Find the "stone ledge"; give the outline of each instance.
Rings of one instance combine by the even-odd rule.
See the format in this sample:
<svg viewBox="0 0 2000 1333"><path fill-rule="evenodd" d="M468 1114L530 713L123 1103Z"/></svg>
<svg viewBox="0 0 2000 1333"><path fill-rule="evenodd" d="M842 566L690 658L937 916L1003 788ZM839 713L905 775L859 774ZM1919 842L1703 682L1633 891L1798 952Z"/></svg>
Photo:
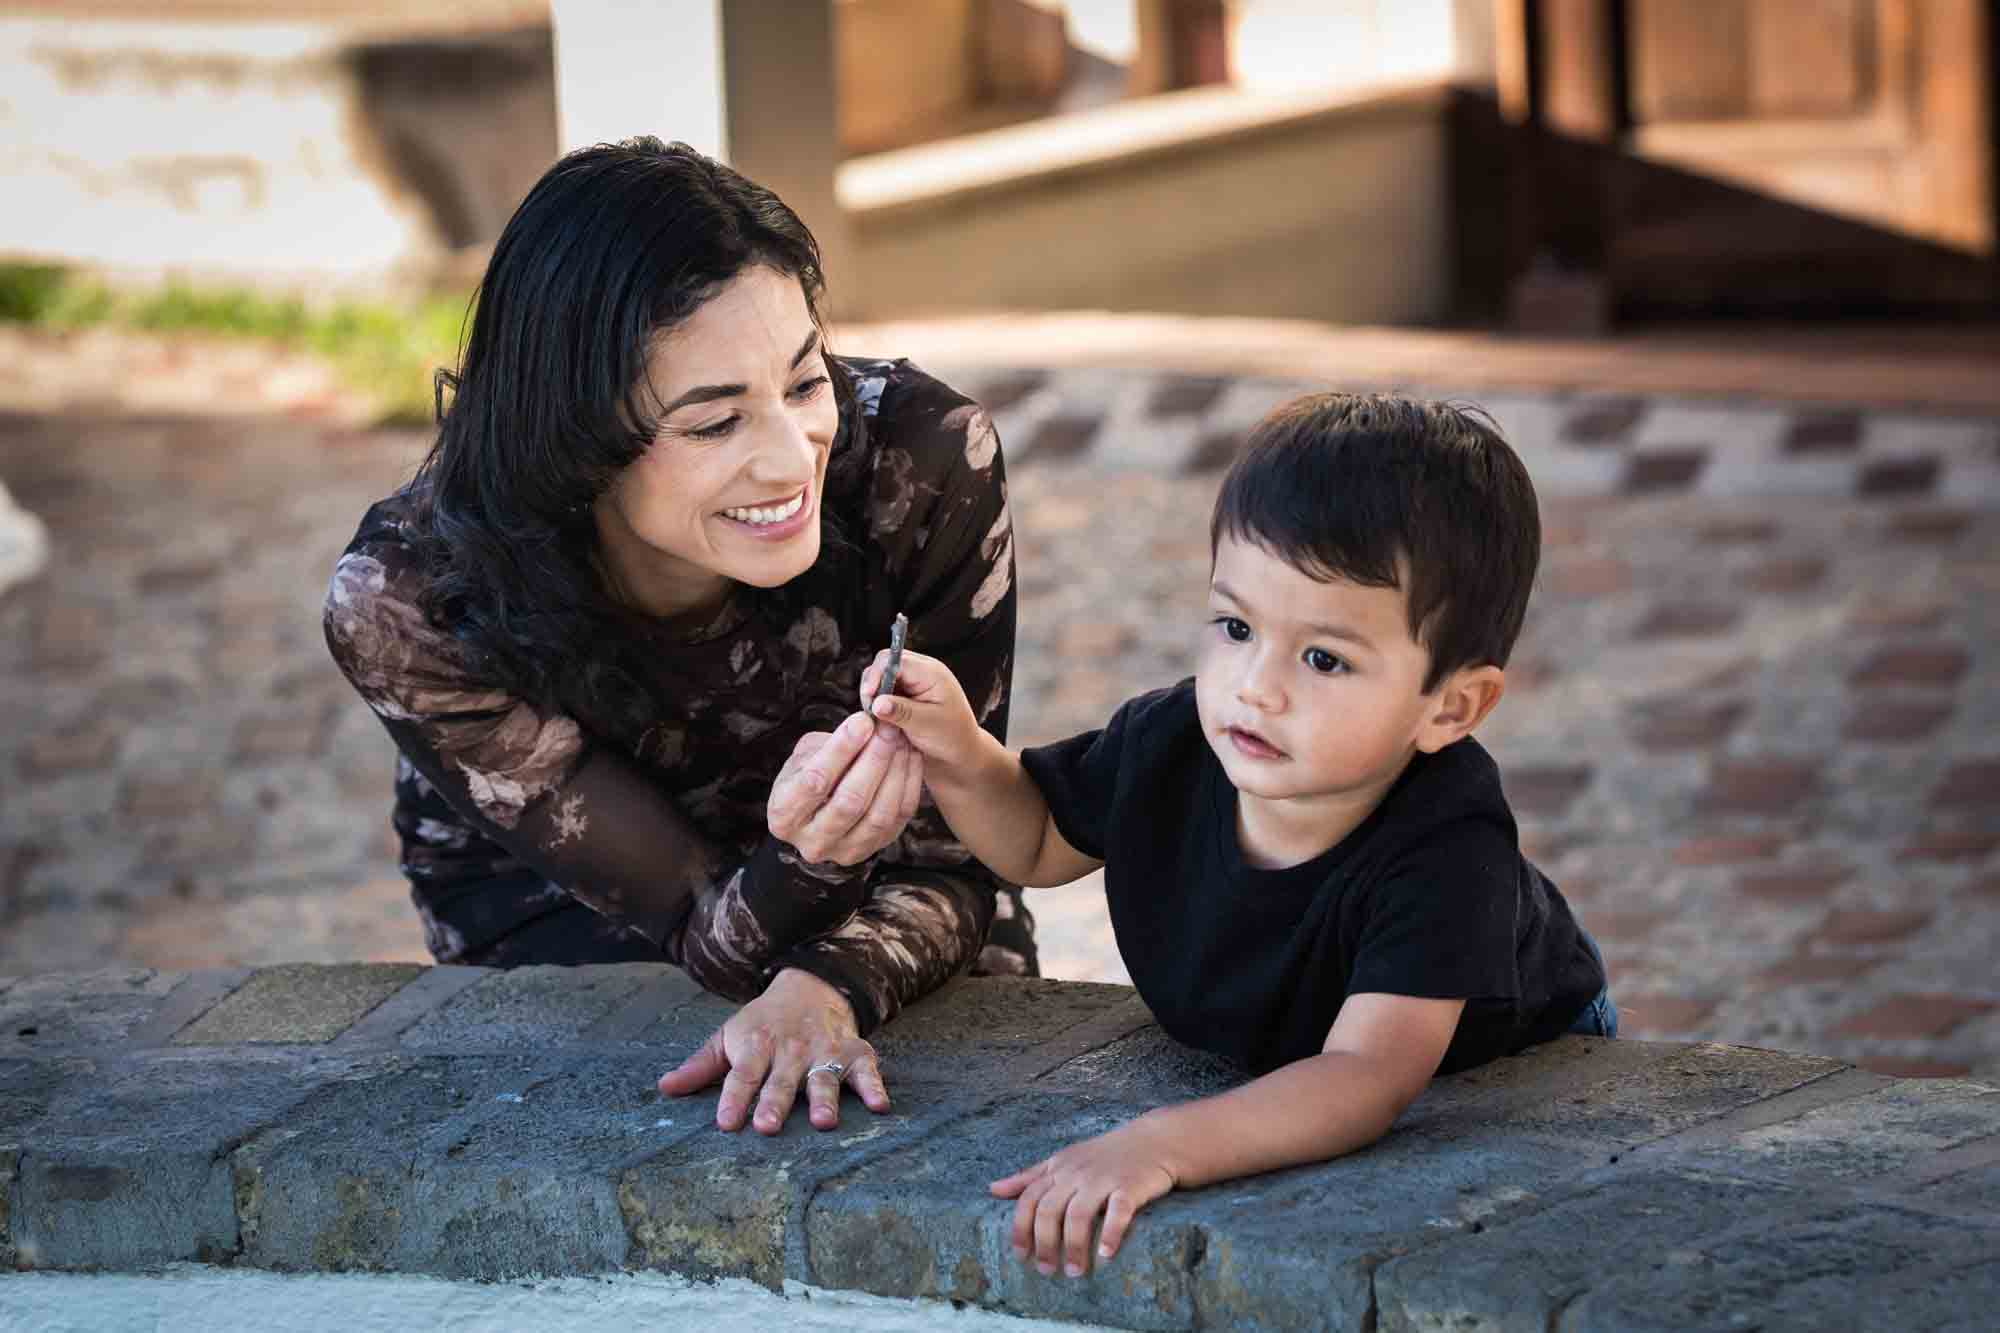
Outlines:
<svg viewBox="0 0 2000 1333"><path fill-rule="evenodd" d="M0 1264L20 1269L148 1273L177 1262L291 1273L388 1273L482 1280L648 1272L963 1304L1120 1327L1682 1327L1736 1317L1767 1327L1930 1326L1968 1320L2000 1297L2000 1091L1980 1081L1895 1081L1815 1058L1752 1048L1571 1038L1433 1085L1382 1143L1349 1158L1168 1197L1145 1211L1120 1257L1083 1282L1043 1278L1008 1252L1010 1205L987 1197L985 1181L1152 1105L1226 1086L1229 1070L1164 1038L1127 988L998 978L955 982L879 1034L896 1109L878 1119L849 1100L840 1131L724 1136L712 1128L714 1095L663 1101L651 1083L730 1010L665 967L395 970L359 965L177 975L130 971L0 982ZM322 997L325 1021L302 1011L300 996Z"/></svg>

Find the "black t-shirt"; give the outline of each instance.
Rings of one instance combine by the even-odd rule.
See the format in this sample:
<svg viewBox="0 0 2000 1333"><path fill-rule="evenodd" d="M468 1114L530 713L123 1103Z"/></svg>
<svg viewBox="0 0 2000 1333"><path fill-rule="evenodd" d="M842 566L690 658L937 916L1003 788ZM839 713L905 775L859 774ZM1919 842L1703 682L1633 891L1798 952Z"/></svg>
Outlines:
<svg viewBox="0 0 2000 1333"><path fill-rule="evenodd" d="M1602 968L1556 887L1521 855L1495 761L1471 737L1413 759L1377 808L1336 846L1297 866L1268 871L1246 863L1237 839L1235 790L1202 734L1191 680L1127 701L1104 728L1022 752L1023 765L1040 788L1059 831L1078 851L1103 860L1109 910L1122 958L1142 997L1171 1036L1260 1072L1318 1053L1347 994L1373 992L1468 1001L1439 1073L1460 1071L1562 1034L1605 983Z"/></svg>

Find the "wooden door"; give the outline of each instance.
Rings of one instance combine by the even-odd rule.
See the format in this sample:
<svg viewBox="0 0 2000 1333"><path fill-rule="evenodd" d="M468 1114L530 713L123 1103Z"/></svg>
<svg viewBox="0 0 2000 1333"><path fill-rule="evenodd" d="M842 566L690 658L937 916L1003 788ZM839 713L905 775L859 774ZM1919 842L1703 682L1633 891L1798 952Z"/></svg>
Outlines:
<svg viewBox="0 0 2000 1333"><path fill-rule="evenodd" d="M1986 17L1984 0L1628 0L1627 35L1631 113L1630 148L1638 156L1745 185L1784 200L1972 252L1989 253L1994 249Z"/></svg>
<svg viewBox="0 0 2000 1333"><path fill-rule="evenodd" d="M1532 194L1527 242L1601 278L1611 306L1623 313L1822 313L1977 307L1990 313L2000 299L1995 193L1994 0L1497 0L1524 51L1511 63L1503 46L1503 106L1510 64L1522 70L1511 98L1546 135L1525 178Z"/></svg>

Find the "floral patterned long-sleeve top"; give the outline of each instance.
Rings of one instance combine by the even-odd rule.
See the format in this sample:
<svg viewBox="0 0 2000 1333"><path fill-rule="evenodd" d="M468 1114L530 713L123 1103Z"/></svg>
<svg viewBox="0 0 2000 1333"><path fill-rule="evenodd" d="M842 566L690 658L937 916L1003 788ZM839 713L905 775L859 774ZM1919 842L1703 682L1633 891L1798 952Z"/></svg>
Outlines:
<svg viewBox="0 0 2000 1333"><path fill-rule="evenodd" d="M324 609L324 629L334 659L395 740L403 758L396 821L431 952L441 961L469 961L566 894L594 908L609 929L639 932L710 991L750 999L780 966L820 975L850 999L864 1034L978 958L996 911L1018 913L1018 894L972 858L926 798L898 839L856 867L807 862L765 827L771 785L802 733L831 729L858 707L859 681L899 610L910 615L910 646L947 662L959 678L984 728L1005 740L1016 617L1012 533L999 440L983 409L905 361L842 361L854 387L833 449L867 451L873 478L846 525L863 549L854 586L778 625L731 602L707 628L666 645L676 685L659 715L621 734L599 734L476 677L452 636L425 616L409 536L418 506L407 490L372 507L336 567ZM986 957L985 971L1023 970L1020 960Z"/></svg>

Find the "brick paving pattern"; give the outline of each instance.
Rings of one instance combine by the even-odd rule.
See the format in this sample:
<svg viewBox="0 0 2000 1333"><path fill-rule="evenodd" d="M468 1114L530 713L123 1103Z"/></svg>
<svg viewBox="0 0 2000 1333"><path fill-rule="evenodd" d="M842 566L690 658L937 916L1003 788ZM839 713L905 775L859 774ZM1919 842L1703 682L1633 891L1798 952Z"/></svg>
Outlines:
<svg viewBox="0 0 2000 1333"><path fill-rule="evenodd" d="M1398 388L1483 402L1522 450L1544 498L1545 570L1500 711L1481 734L1500 759L1529 845L1604 944L1628 1034L1737 1041L1828 1055L1900 1075L2000 1070L2000 665L2000 417L1982 407L1842 406L1767 398L1454 387L1425 381ZM66 397L51 387L79 357L38 345L34 391L0 384L0 478L52 531L50 570L0 601L0 974L135 962L159 966L424 956L387 841L389 746L324 658L316 612L327 569L365 504L409 473L425 441L418 433L355 430L350 406L288 361L267 385L238 353L208 382L202 356L138 348L176 414L203 398L262 411L192 416L130 410L161 400L103 390L101 376ZM1050 371L939 362L930 366L992 405L1010 451L1023 602L1015 741L1031 744L1099 723L1124 696L1186 675L1202 605L1208 504L1241 429L1307 380L1087 368ZM1089 883L1036 893L1047 971L1060 977L1122 981L1101 899Z"/></svg>

